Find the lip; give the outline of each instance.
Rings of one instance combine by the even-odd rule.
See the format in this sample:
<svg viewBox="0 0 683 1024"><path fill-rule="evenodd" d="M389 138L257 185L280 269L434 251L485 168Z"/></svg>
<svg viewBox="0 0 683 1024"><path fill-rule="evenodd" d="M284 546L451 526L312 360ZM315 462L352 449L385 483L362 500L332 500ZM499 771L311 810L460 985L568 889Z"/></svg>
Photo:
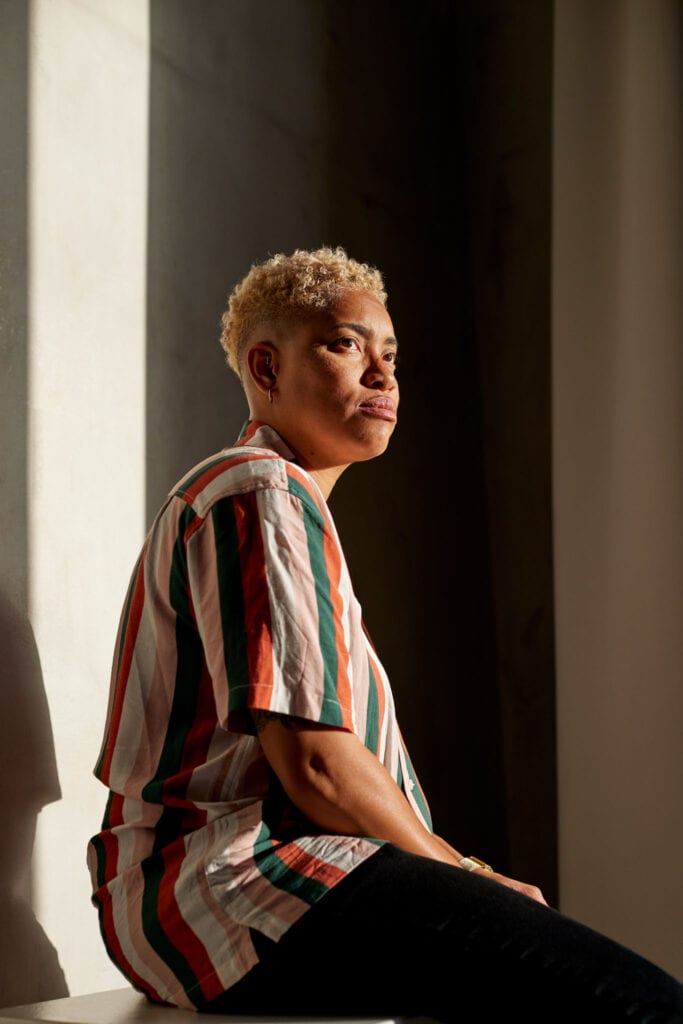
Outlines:
<svg viewBox="0 0 683 1024"><path fill-rule="evenodd" d="M364 412L372 416L386 420L392 421L396 421L397 417L396 405L390 398L377 396L363 401L359 404L359 408Z"/></svg>

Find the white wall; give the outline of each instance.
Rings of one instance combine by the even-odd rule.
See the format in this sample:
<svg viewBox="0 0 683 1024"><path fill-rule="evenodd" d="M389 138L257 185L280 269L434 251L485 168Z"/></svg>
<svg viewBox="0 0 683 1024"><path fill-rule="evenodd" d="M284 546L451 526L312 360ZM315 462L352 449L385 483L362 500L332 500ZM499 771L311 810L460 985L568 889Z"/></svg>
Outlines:
<svg viewBox="0 0 683 1024"><path fill-rule="evenodd" d="M34 854L33 906L43 929L55 947L71 994L125 984L106 956L89 898L90 888L85 859L86 842L101 820L106 792L88 773L97 760L106 704L113 634L128 577L144 533L144 417L148 40L147 0L32 0L30 28L29 185L29 614L40 656L51 722L62 798L45 806L39 815Z"/></svg>
<svg viewBox="0 0 683 1024"><path fill-rule="evenodd" d="M560 0L556 3L553 304L554 493L559 775L560 909L602 930L683 977L683 893L678 868L683 841L683 315L683 196L681 6L674 0Z"/></svg>

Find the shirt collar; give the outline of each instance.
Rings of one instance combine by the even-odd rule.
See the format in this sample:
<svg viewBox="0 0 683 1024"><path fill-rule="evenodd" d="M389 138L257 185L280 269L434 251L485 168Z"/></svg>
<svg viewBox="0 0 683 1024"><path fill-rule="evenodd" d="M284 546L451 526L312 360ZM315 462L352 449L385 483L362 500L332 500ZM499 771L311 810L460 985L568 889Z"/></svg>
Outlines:
<svg viewBox="0 0 683 1024"><path fill-rule="evenodd" d="M241 446L246 446L262 448L275 451L284 458L292 462L297 462L297 458L294 453L274 428L257 420L246 419L242 427L236 445Z"/></svg>

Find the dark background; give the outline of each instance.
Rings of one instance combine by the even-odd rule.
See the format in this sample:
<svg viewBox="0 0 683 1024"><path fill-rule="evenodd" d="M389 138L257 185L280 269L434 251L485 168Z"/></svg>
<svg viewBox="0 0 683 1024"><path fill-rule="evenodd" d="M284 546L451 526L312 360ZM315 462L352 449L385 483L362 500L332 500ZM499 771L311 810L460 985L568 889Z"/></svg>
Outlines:
<svg viewBox="0 0 683 1024"><path fill-rule="evenodd" d="M151 35L148 304L148 518L186 467L235 438L247 410L238 383L223 363L217 327L229 291L255 259L300 247L342 244L353 257L378 265L386 276L390 310L401 347L402 414L389 451L383 458L350 469L330 498L366 621L395 689L401 725L440 833L465 853L476 853L504 872L541 885L550 903L557 901L557 860L550 416L550 233L553 4L532 0L402 3L387 0L295 3L152 0Z"/></svg>

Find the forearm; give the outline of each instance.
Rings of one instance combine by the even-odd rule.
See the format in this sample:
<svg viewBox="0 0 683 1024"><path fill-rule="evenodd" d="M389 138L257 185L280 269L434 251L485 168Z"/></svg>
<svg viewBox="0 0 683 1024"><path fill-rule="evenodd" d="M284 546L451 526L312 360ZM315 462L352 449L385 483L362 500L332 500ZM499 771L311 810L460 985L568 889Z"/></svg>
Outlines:
<svg viewBox="0 0 683 1024"><path fill-rule="evenodd" d="M460 852L425 827L392 777L375 756L352 734L333 729L323 728L269 712L253 712L254 718L265 755L293 803L320 830L338 834L365 836L388 841L407 851L462 868ZM479 867L476 872L542 903L546 902L539 888Z"/></svg>
<svg viewBox="0 0 683 1024"><path fill-rule="evenodd" d="M424 826L399 787L378 759L352 734L331 730L320 731L298 728L291 720L262 716L257 723L262 744L267 757L292 802L318 829L340 834L364 836L390 841L407 851L457 866L461 855Z"/></svg>
<svg viewBox="0 0 683 1024"><path fill-rule="evenodd" d="M333 763L312 766L302 779L293 796L298 807L319 827L344 834L361 835L391 841L406 851L455 864L459 861L459 855L424 826L402 792L386 770L369 751L356 757L352 773Z"/></svg>

